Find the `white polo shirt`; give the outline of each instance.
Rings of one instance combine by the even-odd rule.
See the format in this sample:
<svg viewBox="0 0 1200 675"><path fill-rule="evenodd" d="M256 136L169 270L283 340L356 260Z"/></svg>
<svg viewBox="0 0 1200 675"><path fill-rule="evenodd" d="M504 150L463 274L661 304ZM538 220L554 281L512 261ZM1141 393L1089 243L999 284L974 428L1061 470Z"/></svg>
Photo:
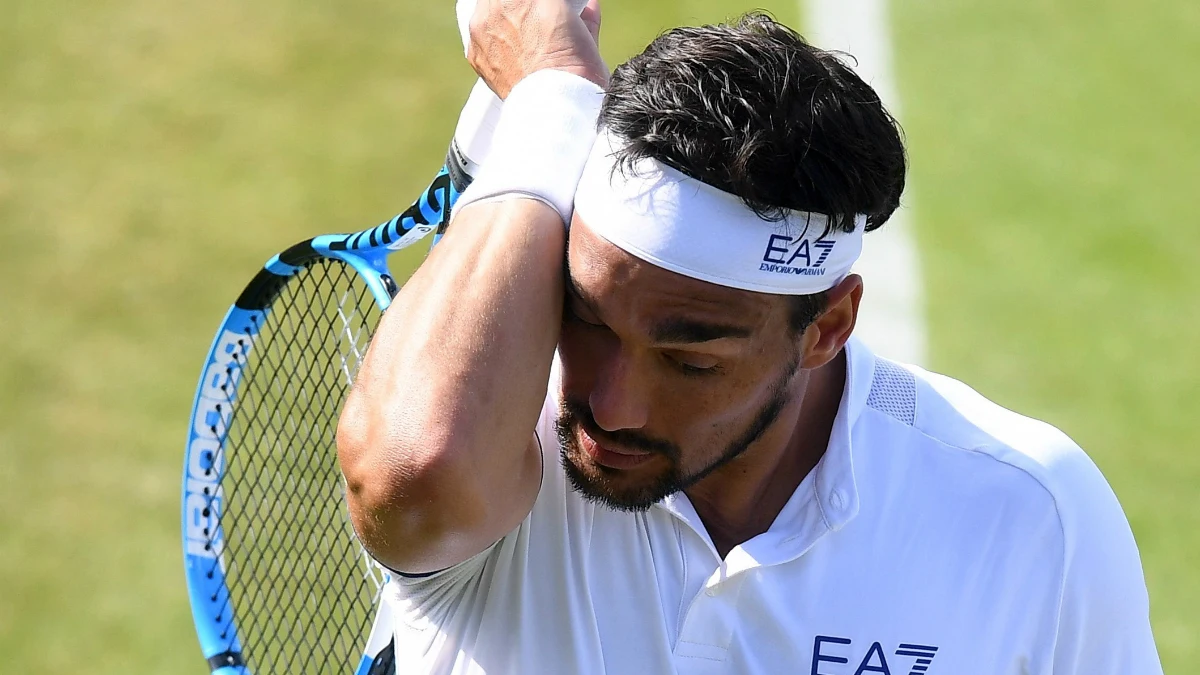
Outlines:
<svg viewBox="0 0 1200 675"><path fill-rule="evenodd" d="M847 382L827 452L798 488L768 531L737 547L721 560L686 495L675 494L641 514L617 512L584 500L565 481L555 430L559 384L556 369L537 429L544 451L543 481L533 510L517 529L475 558L426 578L396 578L384 592L395 614L397 672L457 675L680 674L811 675L1149 675L1162 673L1152 638L1141 562L1127 521L1107 482L1082 450L1057 429L998 407L958 381L875 357L861 342L849 343Z"/></svg>

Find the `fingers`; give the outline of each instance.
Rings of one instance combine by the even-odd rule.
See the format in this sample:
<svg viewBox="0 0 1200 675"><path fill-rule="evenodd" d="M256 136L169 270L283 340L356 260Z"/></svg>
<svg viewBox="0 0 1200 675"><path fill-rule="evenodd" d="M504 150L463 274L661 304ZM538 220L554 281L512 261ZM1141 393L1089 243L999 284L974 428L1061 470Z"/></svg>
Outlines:
<svg viewBox="0 0 1200 675"><path fill-rule="evenodd" d="M597 47L600 21L599 0L479 0L470 21L468 60L492 90L502 98L525 76L537 70L548 68L567 71L606 86L608 73Z"/></svg>

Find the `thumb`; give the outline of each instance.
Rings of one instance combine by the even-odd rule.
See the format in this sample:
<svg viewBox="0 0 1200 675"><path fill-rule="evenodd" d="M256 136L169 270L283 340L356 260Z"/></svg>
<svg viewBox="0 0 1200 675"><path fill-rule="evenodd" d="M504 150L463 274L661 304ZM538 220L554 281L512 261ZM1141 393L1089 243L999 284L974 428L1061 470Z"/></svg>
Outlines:
<svg viewBox="0 0 1200 675"><path fill-rule="evenodd" d="M600 40L601 20L601 15L600 0L589 0L580 15L589 32L598 45Z"/></svg>

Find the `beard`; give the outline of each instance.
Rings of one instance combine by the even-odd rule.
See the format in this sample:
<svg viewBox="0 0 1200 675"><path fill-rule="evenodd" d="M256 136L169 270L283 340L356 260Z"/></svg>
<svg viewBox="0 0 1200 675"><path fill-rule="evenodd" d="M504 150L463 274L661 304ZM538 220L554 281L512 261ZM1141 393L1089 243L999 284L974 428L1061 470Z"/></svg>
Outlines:
<svg viewBox="0 0 1200 675"><path fill-rule="evenodd" d="M651 437L638 431L626 429L606 433L600 429L587 404L563 395L556 427L560 448L560 460L570 485L587 500L619 511L644 512L665 497L687 489L743 454L775 423L789 400L788 384L798 369L798 362L793 361L771 388L768 400L759 410L749 424L708 463L695 470L687 471L683 466L681 448L672 442ZM591 461L581 445L580 433L585 433L601 445L610 443L629 450L654 454L647 466L667 464L653 474L638 477L641 467L631 470L613 469ZM697 456L708 456L704 453L691 452Z"/></svg>

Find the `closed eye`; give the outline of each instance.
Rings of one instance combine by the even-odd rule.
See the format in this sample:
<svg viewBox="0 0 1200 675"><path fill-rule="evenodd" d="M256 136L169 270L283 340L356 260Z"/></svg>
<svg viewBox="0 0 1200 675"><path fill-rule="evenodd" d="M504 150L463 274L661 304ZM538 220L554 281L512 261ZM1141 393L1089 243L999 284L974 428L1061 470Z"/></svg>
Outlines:
<svg viewBox="0 0 1200 675"><path fill-rule="evenodd" d="M678 371L688 376L698 376L713 375L721 372L721 365L714 359L698 355L681 355L667 353L666 357Z"/></svg>

